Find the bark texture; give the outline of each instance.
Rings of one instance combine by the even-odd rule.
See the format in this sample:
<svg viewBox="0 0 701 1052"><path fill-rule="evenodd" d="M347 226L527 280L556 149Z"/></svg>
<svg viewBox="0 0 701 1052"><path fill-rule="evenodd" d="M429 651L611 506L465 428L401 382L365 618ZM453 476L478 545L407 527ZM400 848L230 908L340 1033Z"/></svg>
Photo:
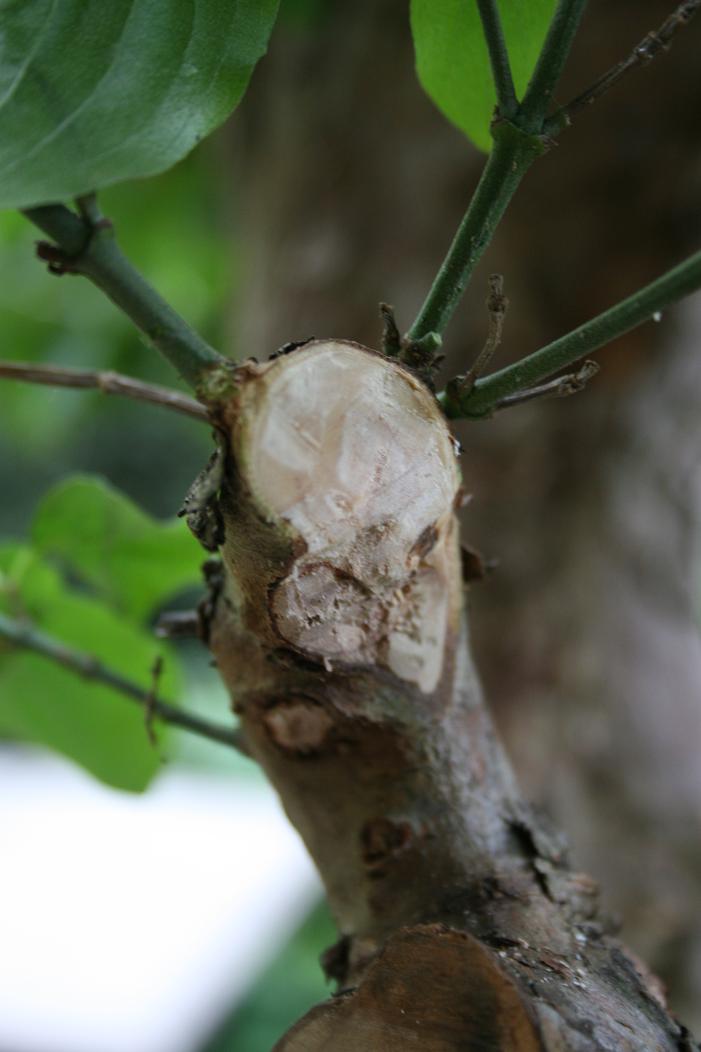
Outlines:
<svg viewBox="0 0 701 1052"><path fill-rule="evenodd" d="M501 566L471 597L473 640L490 699L525 788L567 829L578 862L602 879L608 904L624 918L624 934L664 977L680 1015L701 1027L701 824L699 811L701 654L698 633L699 454L697 319L689 312L625 338L602 357L603 372L585 396L524 408L461 430L471 502L466 537ZM251 256L235 333L246 353L263 353L291 338L336 333L377 345L376 302L389 299L406 328L457 225L481 162L431 107L416 84L404 11L392 2L358 3L328 4L313 31L287 23L243 106L247 132L237 144L242 183L249 188L241 227ZM511 305L502 360L533 348L602 309L680 258L697 240L701 157L696 126L701 93L696 72L699 26L693 23L671 51L581 116L559 147L534 168L512 206L485 267L503 272ZM667 0L647 0L635 5L592 0L566 79L574 95L670 13ZM457 372L476 354L487 326L478 275L450 335Z"/></svg>
<svg viewBox="0 0 701 1052"><path fill-rule="evenodd" d="M265 364L243 364L211 403L222 459L217 504L224 571L207 613L206 637L242 722L247 749L265 770L319 868L341 937L324 964L341 995L315 1010L280 1042L279 1049L398 1049L411 1042L427 1050L677 1050L697 1047L667 1012L661 990L623 946L608 936L593 880L570 870L564 845L522 801L482 700L464 626L456 507L462 492L448 427L431 393L403 366L348 341L316 341Z"/></svg>

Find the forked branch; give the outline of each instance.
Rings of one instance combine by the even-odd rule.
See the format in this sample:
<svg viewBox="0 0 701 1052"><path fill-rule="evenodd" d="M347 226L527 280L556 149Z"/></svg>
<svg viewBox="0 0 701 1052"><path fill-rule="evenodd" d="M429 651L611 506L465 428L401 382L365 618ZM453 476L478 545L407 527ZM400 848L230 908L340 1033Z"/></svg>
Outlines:
<svg viewBox="0 0 701 1052"><path fill-rule="evenodd" d="M485 0L480 8L501 113L492 126L494 145L468 208L423 305L405 339L407 345L416 344L430 337L439 340L447 326L465 290L475 267L489 243L515 191L534 160L548 148L547 138L543 133L543 124L555 86L570 49L586 0L559 0L540 56L523 100L516 110L511 101L512 85L507 53L496 5ZM506 107L502 113L501 99Z"/></svg>

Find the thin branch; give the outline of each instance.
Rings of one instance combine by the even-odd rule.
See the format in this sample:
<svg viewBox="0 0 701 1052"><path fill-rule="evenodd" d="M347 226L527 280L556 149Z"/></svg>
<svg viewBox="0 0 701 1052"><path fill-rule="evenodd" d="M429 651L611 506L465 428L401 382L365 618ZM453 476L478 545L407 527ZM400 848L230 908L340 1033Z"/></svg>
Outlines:
<svg viewBox="0 0 701 1052"><path fill-rule="evenodd" d="M82 217L62 205L45 205L25 210L25 216L51 238L54 244L39 243L38 252L54 274L78 273L87 277L104 292L135 324L193 388L197 388L211 369L228 362L194 331L152 287L123 254L117 244L110 224L104 220L97 220L94 208L88 208L82 198Z"/></svg>
<svg viewBox="0 0 701 1052"><path fill-rule="evenodd" d="M400 342L400 349L399 360L410 368L431 390L435 390L434 383L435 375L439 369L445 357L441 351L442 339L438 333L432 331L417 340L412 340L408 333Z"/></svg>
<svg viewBox="0 0 701 1052"><path fill-rule="evenodd" d="M406 337L407 342L416 343L433 334L442 334L451 319L475 267L492 238L496 227L513 195L530 166L543 149L539 139L522 134L507 121L495 124L493 131L495 142L467 211L421 309Z"/></svg>
<svg viewBox="0 0 701 1052"><path fill-rule="evenodd" d="M623 301L548 345L519 361L477 382L472 392L459 405L449 399L446 391L439 396L447 415L453 418L459 417L478 418L488 416L503 399L531 388L561 369L570 365L647 321L661 318L661 311L680 299L701 288L701 250Z"/></svg>
<svg viewBox="0 0 701 1052"><path fill-rule="evenodd" d="M492 274L489 280L490 292L486 303L489 321L487 338L485 344L477 358L462 380L461 388L464 393L471 391L476 381L484 372L501 342L504 323L509 302L504 293L503 289L504 285L503 276L499 274Z"/></svg>
<svg viewBox="0 0 701 1052"><path fill-rule="evenodd" d="M539 133L543 131L543 121L551 104L552 98L570 50L586 5L586 0L559 0L549 27L544 44L519 109L517 122L524 131Z"/></svg>
<svg viewBox="0 0 701 1052"><path fill-rule="evenodd" d="M483 29L484 36L488 51L497 100L499 114L503 117L512 118L517 110L518 105L508 52L496 0L478 0L478 7Z"/></svg>
<svg viewBox="0 0 701 1052"><path fill-rule="evenodd" d="M497 411L538 399L568 397L583 390L591 379L599 372L600 368L595 361L586 361L577 372L564 375L541 385L524 390L512 395L506 396L495 403L493 410Z"/></svg>
<svg viewBox="0 0 701 1052"><path fill-rule="evenodd" d="M491 128L494 144L470 204L423 305L403 342L405 346L416 346L429 337L441 337L465 290L475 267L489 243L516 189L533 161L547 149L547 140L543 133L544 118L550 106L552 95L569 52L587 0L559 0L535 69L522 103L508 118L494 121ZM480 0L480 9L497 91L508 95L509 89L504 78L504 62L508 60L495 3Z"/></svg>
<svg viewBox="0 0 701 1052"><path fill-rule="evenodd" d="M147 716L156 716L166 722L204 738L221 743L241 751L246 751L238 731L211 722L156 698L153 686L149 691L140 687L119 674L107 668L95 658L67 646L24 622L16 621L0 613L0 636L14 645L34 652L66 668L88 680L97 682L118 692L143 707Z"/></svg>
<svg viewBox="0 0 701 1052"><path fill-rule="evenodd" d="M651 61L659 54L667 49L677 31L688 24L701 6L701 0L684 0L658 29L647 34L632 51L629 56L610 69L586 90L558 110L546 121L545 130L547 135L555 135L571 123L572 117L580 110L598 100L632 70Z"/></svg>
<svg viewBox="0 0 701 1052"><path fill-rule="evenodd" d="M209 420L207 410L201 403L178 391L158 385L151 385L131 377L110 371L97 371L77 369L55 365L41 365L23 362L0 361L0 378L61 387L84 389L96 389L106 394L123 396L135 400L161 406L205 422Z"/></svg>
<svg viewBox="0 0 701 1052"><path fill-rule="evenodd" d="M444 408L447 414L449 405L459 407L473 389L477 380L484 372L501 342L505 318L509 303L503 292L503 276L499 274L492 274L489 280L490 292L486 302L489 320L487 337L484 345L474 362L465 374L458 375L447 384L444 399Z"/></svg>

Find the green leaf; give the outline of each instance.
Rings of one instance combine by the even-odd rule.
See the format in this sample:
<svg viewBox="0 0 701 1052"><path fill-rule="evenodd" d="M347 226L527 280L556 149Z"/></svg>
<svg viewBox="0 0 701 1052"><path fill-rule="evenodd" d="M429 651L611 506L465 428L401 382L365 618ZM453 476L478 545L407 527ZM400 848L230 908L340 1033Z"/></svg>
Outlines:
<svg viewBox="0 0 701 1052"><path fill-rule="evenodd" d="M74 197L128 179L152 175L171 167L229 115L243 94L255 64L265 52L277 11L277 0L0 0L0 207L24 207Z"/></svg>
<svg viewBox="0 0 701 1052"><path fill-rule="evenodd" d="M47 658L8 646L0 639L0 734L40 744L69 758L109 785L131 791L142 791L161 767L160 749L165 739L166 728L158 727L159 750L148 741L142 708L108 687L81 678ZM70 593L53 569L44 565L32 549L8 545L0 549L0 607L13 616L29 616L39 630L103 662L106 666L147 689L151 684L151 670L158 654L164 657L164 669L158 685L159 697L173 700L177 693L180 679L177 664L167 648L96 600Z"/></svg>
<svg viewBox="0 0 701 1052"><path fill-rule="evenodd" d="M166 599L178 591L201 583L202 550L181 519L172 519L161 523L153 519L104 481L95 477L77 476L59 484L46 495L40 504L33 523L32 537L38 551L59 558L78 579L96 589L98 594L118 610L138 621L143 621Z"/></svg>
<svg viewBox="0 0 701 1052"><path fill-rule="evenodd" d="M415 48L417 71L422 87L446 117L465 133L477 146L486 151L491 149L490 122L496 102L488 55L475 0L411 0L411 25ZM517 94L521 98L535 65L555 7L555 0L500 0L499 6Z"/></svg>
<svg viewBox="0 0 701 1052"><path fill-rule="evenodd" d="M0 610L12 617L27 617L36 618L47 602L52 602L60 595L63 585L60 577L55 569L43 563L38 555L27 545L11 542L5 542L0 545Z"/></svg>

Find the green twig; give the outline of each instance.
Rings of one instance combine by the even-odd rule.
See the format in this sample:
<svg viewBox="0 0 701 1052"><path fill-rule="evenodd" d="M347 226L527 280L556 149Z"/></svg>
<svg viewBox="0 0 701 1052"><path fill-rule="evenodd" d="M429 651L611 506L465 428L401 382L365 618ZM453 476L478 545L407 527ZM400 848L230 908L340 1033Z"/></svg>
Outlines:
<svg viewBox="0 0 701 1052"><path fill-rule="evenodd" d="M508 53L496 0L478 0L478 7L488 52L497 99L498 111L501 116L510 119L515 115L518 105Z"/></svg>
<svg viewBox="0 0 701 1052"><path fill-rule="evenodd" d="M490 415L502 400L533 387L559 370L575 362L643 323L652 319L671 304L701 288L701 250L646 286L608 310L518 362L477 381L471 393L460 401L448 398L445 392L439 396L448 417L480 418Z"/></svg>
<svg viewBox="0 0 701 1052"><path fill-rule="evenodd" d="M467 211L424 303L406 338L414 344L432 334L442 334L451 319L476 265L491 240L496 227L514 193L531 164L544 148L538 138L524 135L506 120L495 124L493 131L495 142Z"/></svg>
<svg viewBox="0 0 701 1052"><path fill-rule="evenodd" d="M87 277L104 292L135 324L193 388L197 387L208 371L227 361L199 336L153 288L122 253L114 237L111 226L104 221L96 222L92 211L83 206L82 217L61 205L46 205L25 210L25 216L53 240L53 245L39 244L39 255L48 261L50 269L56 273L76 272Z"/></svg>
<svg viewBox="0 0 701 1052"><path fill-rule="evenodd" d="M97 682L116 691L140 705L151 718L155 715L164 721L202 737L224 744L241 751L246 751L238 731L216 724L187 712L157 698L154 689L144 689L106 667L93 657L75 650L23 622L13 620L0 613L0 635L15 646L32 651L70 670L83 678Z"/></svg>
<svg viewBox="0 0 701 1052"><path fill-rule="evenodd" d="M95 389L106 394L117 395L164 407L204 422L209 422L209 414L201 403L179 391L158 385L148 384L135 378L107 370L101 371L87 370L61 366L0 360L0 379L8 379L38 384L76 389Z"/></svg>
<svg viewBox="0 0 701 1052"><path fill-rule="evenodd" d="M551 104L552 94L569 52L587 0L559 0L540 55L522 103L514 109L515 95L506 46L495 0L478 0L481 17L501 113L492 126L494 145L470 204L418 316L406 336L405 343L413 346L432 335L441 336L449 323L477 263L488 245L511 198L534 159L547 149L547 140L543 133L544 119Z"/></svg>
<svg viewBox="0 0 701 1052"><path fill-rule="evenodd" d="M551 104L553 95L569 53L586 5L586 0L558 0L557 6L549 27L544 44L520 106L516 121L525 132L538 133L542 131L543 121Z"/></svg>

